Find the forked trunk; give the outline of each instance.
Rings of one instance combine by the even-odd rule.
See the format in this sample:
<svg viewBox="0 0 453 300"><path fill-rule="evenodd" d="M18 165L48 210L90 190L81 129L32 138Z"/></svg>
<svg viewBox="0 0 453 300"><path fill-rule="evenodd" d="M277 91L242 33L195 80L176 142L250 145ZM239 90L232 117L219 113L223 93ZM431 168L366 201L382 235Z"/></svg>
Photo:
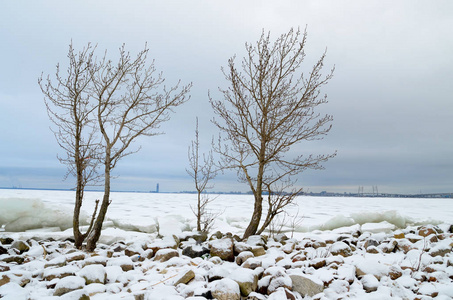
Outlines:
<svg viewBox="0 0 453 300"><path fill-rule="evenodd" d="M87 243L87 251L93 251L96 247L97 242L100 238L102 227L108 207L110 203L109 194L110 196L110 174L111 168L110 149L106 149L105 170L105 175L104 194L101 206L99 212L98 217L97 217L91 232L88 238Z"/></svg>
<svg viewBox="0 0 453 300"><path fill-rule="evenodd" d="M252 235L255 235L257 231L261 219L262 213L262 201L263 199L261 193L255 195L255 200L254 209L251 220L248 226L245 231L243 238L244 239L245 239Z"/></svg>

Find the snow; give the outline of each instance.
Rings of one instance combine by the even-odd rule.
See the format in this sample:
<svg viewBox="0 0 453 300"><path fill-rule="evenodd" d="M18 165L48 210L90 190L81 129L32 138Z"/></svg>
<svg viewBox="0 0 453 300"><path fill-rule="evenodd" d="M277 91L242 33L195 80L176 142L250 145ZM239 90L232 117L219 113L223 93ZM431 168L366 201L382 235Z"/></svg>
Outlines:
<svg viewBox="0 0 453 300"><path fill-rule="evenodd" d="M438 225L447 232L453 218L453 201L445 199L418 199L297 197L296 201L304 218L297 228L283 227L288 236L294 235L294 239L280 248L270 246L265 255L248 259L262 264L254 271L244 271L235 263L225 263L217 258L205 259L199 258L190 260L185 257L175 257L166 262L149 260L144 262L137 268L136 260L140 257L125 257L113 251L113 257L106 258L107 248L99 249L100 256L95 256L79 251L69 253L60 250L72 244L63 240L72 236L71 228L74 192L62 191L0 190L0 238L4 234L30 243L30 250L26 253L31 257L48 257L28 262L22 269L12 263L11 282L0 286L0 299L56 299L53 295L54 289L45 287L53 284L57 288L78 289L61 296L61 299L79 299L82 294L90 295L90 299L116 299L135 299L135 294L142 293L145 299L184 299L180 290L172 284L191 268L197 277L224 277L206 285L191 283L185 286L185 295L214 288L234 292L240 292L236 281L250 281L259 271L278 278L283 282L275 282L276 292L270 296L263 296L263 299L278 299L285 291L278 286L291 284L290 279L280 274L301 274L322 285L333 280L322 299L331 299L340 293L344 298L369 299L413 298L415 294L409 291L419 287L418 293L429 296L437 291L439 300L453 297L453 289L448 286L451 280L445 273L453 274L453 258L449 266L437 265L430 253L452 250L452 238L440 241L434 246L426 239L404 230L408 226L424 224ZM143 246L164 248L176 245L173 235L181 236L194 229L196 222L190 207L195 205L196 195L179 194L112 193L112 200L99 244L121 245L137 252L146 257ZM293 263L282 251L290 252L293 243L303 238L309 238L313 243L329 239L335 241L341 234L353 234L359 231L363 233L358 243L362 243L368 238L381 242L389 239L389 232L404 232L407 238L413 238L416 242L410 244L413 250L385 255L382 251L378 254L364 253L347 257L333 256L326 250L334 251L349 248L345 242L337 242L318 249L308 249L304 255L309 259L324 259L329 263L339 261L335 276L332 269L312 269L304 261ZM241 235L247 226L253 207L252 195L219 195L212 205L214 209L224 211L217 219L211 232L220 231ZM420 263L421 268L433 266L433 277L440 271L445 275L437 276L437 282L417 283L417 278L404 271L402 276L390 284L386 282L390 266L397 265L412 268ZM93 201L102 197L102 193L88 192L83 214L86 225ZM231 248L231 239L211 240L216 247L224 249ZM61 279L41 282L36 279L48 276L57 276L71 274ZM86 254L85 258L70 265L60 266L80 254ZM34 242L33 237L58 240L44 245ZM247 245L260 245L261 236L253 236L247 241ZM356 281L356 268L368 273ZM97 279L105 284L94 283L86 285L84 277L93 281ZM365 285L376 290L365 294L361 285ZM122 270L123 265L134 266L130 271ZM25 289L21 286L22 280L30 280ZM287 265L300 267L294 270L286 270ZM157 240L157 233L165 237ZM194 296L187 299L204 299Z"/></svg>

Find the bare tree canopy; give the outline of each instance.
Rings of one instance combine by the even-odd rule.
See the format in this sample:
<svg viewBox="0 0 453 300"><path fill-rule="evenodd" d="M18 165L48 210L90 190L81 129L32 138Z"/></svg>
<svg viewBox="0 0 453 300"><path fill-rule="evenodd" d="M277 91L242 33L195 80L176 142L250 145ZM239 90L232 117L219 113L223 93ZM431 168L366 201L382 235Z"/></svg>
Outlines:
<svg viewBox="0 0 453 300"><path fill-rule="evenodd" d="M217 171L215 168L215 163L212 149L207 153L200 154L199 148L200 148L198 124L198 116L196 122L195 138L191 143L188 149L188 158L190 166L186 171L192 178L194 180L195 188L197 192L197 204L196 208L191 207L192 210L197 219L197 230L207 233L213 225L215 218L221 214L219 213L215 213L207 209L208 204L215 200L215 198L211 198L206 192L214 186L208 184L217 176Z"/></svg>
<svg viewBox="0 0 453 300"><path fill-rule="evenodd" d="M327 103L327 96L322 96L320 89L333 77L333 69L326 75L321 74L326 53L323 53L317 62L306 75L300 70L305 57L304 49L308 33L292 29L287 33L282 35L272 43L270 39L270 33L263 33L256 44L245 43L247 54L241 62L242 71L238 70L235 64L235 57L229 59L227 68L222 70L230 86L226 89L220 89L224 100L215 100L210 97L211 104L220 121L214 119L214 123L225 136L216 147L215 151L222 155L221 166L226 169L236 169L240 180L248 184L255 197L254 213L243 237L262 232L272 219L285 206L290 203L301 190L293 187L296 180L294 176L306 169L321 169L323 163L336 154L318 155L300 155L292 156L288 153L293 146L303 141L322 139L331 129L332 116L326 115L322 116L314 110L318 105ZM268 194L268 214L261 229L258 231L263 209L263 194Z"/></svg>
<svg viewBox="0 0 453 300"><path fill-rule="evenodd" d="M44 94L48 115L57 128L53 130L59 144L66 153L66 157L59 159L68 166L68 174L74 175L77 179L73 226L76 247L80 248L86 239L87 249L91 251L96 247L110 200L110 191L111 171L120 159L139 150L129 148L139 136L151 136L163 133L158 130L161 123L168 120L171 110L189 100L188 94L192 84L181 87L179 81L174 87L166 88L162 73L156 73L154 62L147 64L148 49L139 52L134 58L126 51L124 45L120 48L118 62L107 59L107 51L99 61L95 56L96 47L89 45L76 54L71 43L68 54L69 64L66 77L60 74L60 69L58 64L55 78L56 84L52 83L50 76L44 81L42 76L38 81ZM87 185L98 183L104 178L104 194L99 211L97 201L88 231L83 235L79 230L79 220L84 190ZM104 164L104 172L99 176L98 167Z"/></svg>
<svg viewBox="0 0 453 300"><path fill-rule="evenodd" d="M94 250L101 233L102 225L110 200L110 185L111 171L120 159L137 151L127 151L135 139L141 136L152 136L162 133L157 130L162 122L169 120L169 113L173 108L182 104L188 100L188 94L192 84L180 87L180 82L175 86L168 89L163 85L164 81L161 73L155 74L154 62L147 66L146 62L148 49L139 52L136 58L131 58L130 54L126 52L123 46L120 50L119 62L115 64L104 57L92 71L93 91L93 96L97 108L95 112L105 151L103 156L104 170L104 194L99 215L95 221L93 233L87 241L87 250Z"/></svg>
<svg viewBox="0 0 453 300"><path fill-rule="evenodd" d="M101 148L98 137L97 123L92 114L96 107L91 100L91 70L93 63L94 48L89 44L79 52L75 52L71 43L68 54L69 64L66 73L66 77L60 73L60 66L57 64L55 78L56 84L53 84L50 75L45 79L41 76L38 81L45 98L45 103L49 117L56 127L52 130L60 147L65 151L65 157L58 157L61 163L67 165L68 171L65 178L71 175L76 177L76 193L73 220L73 231L76 248L80 248L93 227L93 219L86 232L82 234L79 229L80 221L80 212L86 186L98 183L102 176L98 172L100 161L96 159L91 159L99 156ZM96 214L98 205L96 201L94 214Z"/></svg>

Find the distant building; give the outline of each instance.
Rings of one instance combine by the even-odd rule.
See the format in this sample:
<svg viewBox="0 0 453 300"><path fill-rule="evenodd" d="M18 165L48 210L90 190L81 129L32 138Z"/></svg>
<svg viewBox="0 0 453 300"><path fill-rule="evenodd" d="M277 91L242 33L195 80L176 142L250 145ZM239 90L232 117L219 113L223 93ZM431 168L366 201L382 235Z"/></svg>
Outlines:
<svg viewBox="0 0 453 300"><path fill-rule="evenodd" d="M159 193L159 183L157 183L156 188L156 193Z"/></svg>

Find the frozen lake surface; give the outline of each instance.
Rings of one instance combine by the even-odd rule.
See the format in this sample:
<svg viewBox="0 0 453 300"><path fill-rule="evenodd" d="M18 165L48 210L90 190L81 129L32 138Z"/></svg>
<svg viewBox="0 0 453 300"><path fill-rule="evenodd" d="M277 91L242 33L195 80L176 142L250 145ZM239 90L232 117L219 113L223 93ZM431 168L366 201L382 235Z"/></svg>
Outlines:
<svg viewBox="0 0 453 300"><path fill-rule="evenodd" d="M285 219L284 231L292 231L290 222L296 225L295 232L304 232L318 230L328 230L356 224L388 222L402 229L408 225L449 223L453 218L453 203L452 199L380 198L333 197L315 197L301 196L296 199L297 206L291 206ZM190 207L196 205L196 194L160 193L137 193L115 192L110 195L112 201L107 214L110 226L126 230L146 232L155 232L158 223L162 234L176 233L185 230L192 230L197 223ZM47 227L59 227L62 231L71 228L74 197L75 193L71 191L31 190L5 189L0 191L0 224L4 231L22 231ZM253 203L253 195L211 195L217 198L210 205L211 209L222 213L216 220L213 230L218 230L241 234L244 230L252 213ZM99 192L86 192L86 199L82 209L87 217L92 214L95 199L101 199L103 194Z"/></svg>

